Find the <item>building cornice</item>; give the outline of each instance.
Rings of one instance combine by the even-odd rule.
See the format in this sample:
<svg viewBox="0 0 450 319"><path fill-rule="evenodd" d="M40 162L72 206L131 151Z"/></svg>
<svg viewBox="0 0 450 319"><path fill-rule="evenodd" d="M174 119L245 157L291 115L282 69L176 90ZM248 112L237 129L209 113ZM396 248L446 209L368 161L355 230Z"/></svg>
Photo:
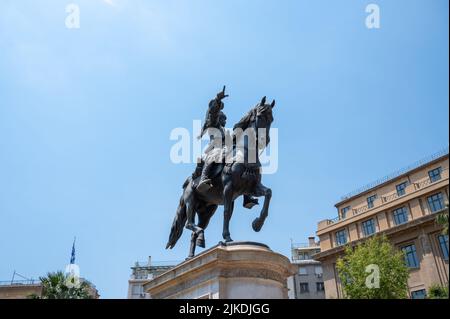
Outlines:
<svg viewBox="0 0 450 319"><path fill-rule="evenodd" d="M334 255L343 253L346 247L350 246L354 247L368 239L374 236L386 235L388 237L405 231L409 231L417 227L422 226L429 224L436 223L436 218L438 213L433 213L413 220L405 224L396 226L377 233L371 236L358 239L347 244L337 247L332 248L314 255L315 259L322 262L329 257ZM449 209L443 209L440 213L447 211Z"/></svg>
<svg viewBox="0 0 450 319"><path fill-rule="evenodd" d="M427 166L431 166L441 161L449 158L448 148L445 154L430 161L424 163L403 173L391 178L386 179L385 181L374 186L366 189L360 192L356 192L352 195L343 199L334 205L337 208L361 196L366 195L386 185L394 182L394 181L403 179L409 175L421 170Z"/></svg>
<svg viewBox="0 0 450 319"><path fill-rule="evenodd" d="M324 234L337 230L348 225L362 220L368 217L393 208L411 200L415 198L420 197L438 190L444 187L448 187L450 179L446 178L432 184L428 185L424 188L416 190L408 194L391 201L384 203L362 213L358 214L352 216L329 224L322 228L318 229L316 233L319 237Z"/></svg>

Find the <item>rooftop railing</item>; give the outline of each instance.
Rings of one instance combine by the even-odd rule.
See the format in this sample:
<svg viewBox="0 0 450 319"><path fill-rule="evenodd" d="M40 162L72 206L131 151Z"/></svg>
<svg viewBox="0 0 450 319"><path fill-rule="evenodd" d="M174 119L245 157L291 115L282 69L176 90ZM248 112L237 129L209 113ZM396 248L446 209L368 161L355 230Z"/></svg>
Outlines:
<svg viewBox="0 0 450 319"><path fill-rule="evenodd" d="M439 158L449 154L449 147L447 147L436 153L422 159L410 165L388 175L364 186L353 191L341 197L341 201L348 199L364 192L370 189L378 186L384 183L408 172L421 166L431 162Z"/></svg>
<svg viewBox="0 0 450 319"><path fill-rule="evenodd" d="M327 225L334 224L352 217L366 212L375 209L380 206L396 200L420 190L421 190L433 184L437 183L441 181L449 178L449 168L444 168L441 172L441 178L437 180L433 181L428 176L422 179L407 185L404 191L404 194L400 195L396 191L382 196L374 202L372 208L367 205L360 206L351 210L351 214L347 214L347 218L342 218L339 216L332 219L327 219Z"/></svg>
<svg viewBox="0 0 450 319"><path fill-rule="evenodd" d="M309 247L309 244L307 243L292 243L291 245L292 249L299 248L305 248Z"/></svg>
<svg viewBox="0 0 450 319"><path fill-rule="evenodd" d="M173 261L152 261L149 263L148 261L142 262L144 261L138 261L134 263L133 267L172 267L182 262L183 261L177 260Z"/></svg>
<svg viewBox="0 0 450 319"><path fill-rule="evenodd" d="M18 280L10 281L12 280L6 281L0 281L0 286L19 286L34 285L38 285L41 283L40 280L37 280L31 279L29 280Z"/></svg>

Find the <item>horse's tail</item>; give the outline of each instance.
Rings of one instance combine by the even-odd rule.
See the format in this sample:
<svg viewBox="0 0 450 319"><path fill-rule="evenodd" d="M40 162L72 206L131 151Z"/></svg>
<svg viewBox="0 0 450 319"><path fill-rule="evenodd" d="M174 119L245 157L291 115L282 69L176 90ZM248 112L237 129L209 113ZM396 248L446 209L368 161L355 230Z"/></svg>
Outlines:
<svg viewBox="0 0 450 319"><path fill-rule="evenodd" d="M186 204L184 200L184 192L186 188L189 183L189 177L183 185L183 195L181 196L177 210L171 229L168 242L166 246L166 249L170 248L171 249L174 247L178 240L181 236L187 219Z"/></svg>

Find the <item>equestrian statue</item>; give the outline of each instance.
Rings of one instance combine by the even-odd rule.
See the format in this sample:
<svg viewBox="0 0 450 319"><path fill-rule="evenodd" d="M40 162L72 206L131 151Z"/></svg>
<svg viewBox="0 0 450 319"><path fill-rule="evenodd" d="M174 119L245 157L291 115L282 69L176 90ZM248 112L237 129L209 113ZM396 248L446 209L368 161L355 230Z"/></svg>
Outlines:
<svg viewBox="0 0 450 319"><path fill-rule="evenodd" d="M273 116L272 112L275 105L275 99L270 104L266 102L266 96L242 118L239 122L234 125L232 134L225 129L226 121L226 116L223 111L224 107L223 101L227 96L224 86L222 91L217 94L209 103L203 127L198 138L202 138L205 134L209 134L209 143L193 174L187 178L183 185L183 190L172 226L166 248L173 248L182 234L184 228L192 231L191 242L188 258L192 258L195 254L196 245L205 249L205 242L204 231L219 205L224 205L223 239L225 243L232 241L230 234L229 225L234 209L234 202L238 197L243 196L243 206L248 209L258 205L258 201L255 197L264 197L264 202L259 216L252 222L252 227L255 232L259 232L267 218L272 191L261 183L261 164L259 160L260 153L266 148L270 141L270 127L273 121ZM194 222L197 215L197 224Z"/></svg>

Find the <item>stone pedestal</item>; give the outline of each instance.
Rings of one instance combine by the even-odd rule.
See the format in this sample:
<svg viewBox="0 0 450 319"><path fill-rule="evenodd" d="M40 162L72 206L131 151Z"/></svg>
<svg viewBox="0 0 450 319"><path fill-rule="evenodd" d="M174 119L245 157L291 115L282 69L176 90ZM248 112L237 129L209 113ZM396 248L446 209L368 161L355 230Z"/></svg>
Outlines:
<svg viewBox="0 0 450 319"><path fill-rule="evenodd" d="M263 244L250 242L233 242L225 245L219 244L184 262L172 269L150 281L144 285L144 290L149 294L150 298L161 299L283 299L288 298L287 287L287 278L292 275L295 271L288 258L272 251L269 247Z"/></svg>

